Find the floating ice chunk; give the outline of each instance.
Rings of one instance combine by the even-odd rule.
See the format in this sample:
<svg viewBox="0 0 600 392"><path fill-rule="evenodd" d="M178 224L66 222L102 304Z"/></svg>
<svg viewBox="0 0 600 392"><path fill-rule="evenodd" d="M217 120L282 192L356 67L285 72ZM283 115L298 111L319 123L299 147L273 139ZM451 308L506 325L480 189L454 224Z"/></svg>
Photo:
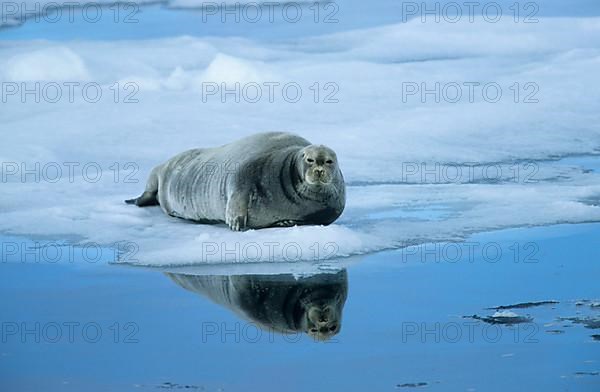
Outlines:
<svg viewBox="0 0 600 392"><path fill-rule="evenodd" d="M508 318L513 318L520 317L519 315L513 312L509 311L497 311L491 316L495 318L499 317Z"/></svg>
<svg viewBox="0 0 600 392"><path fill-rule="evenodd" d="M19 95L10 96L0 112L0 122L7 130L0 145L0 162L16 164L2 174L0 231L24 235L51 235L62 239L75 237L104 244L127 240L139 245L138 261L147 265L183 265L199 260L210 264L226 259L228 251L238 246L243 257L258 242L264 260L269 253L266 244L275 240L279 245L276 261L296 260L294 250L301 249L301 260L331 259L327 243L336 243L335 256L342 257L436 241L459 241L476 232L511 227L600 221L599 195L600 174L561 168L559 163L537 161L521 165L521 161L600 151L598 64L600 57L600 19L548 18L533 26L480 24L456 25L408 23L273 44L239 38L181 37L139 41L81 41L60 45L34 41L4 42L0 48L0 77L3 81L86 79L109 86L117 81L138 83L137 105L115 103L109 89L104 100L90 106L77 95L75 104L64 100L54 104L23 105ZM158 208L141 209L123 204L122 200L139 194L151 168L187 148L216 146L256 132L286 130L336 149L348 186L346 211L337 223L325 228L273 229L233 234L223 226L191 225L164 215ZM196 90L201 83L267 82L298 82L304 91L303 99L291 105L277 89L275 102L221 102L220 98L204 103ZM478 81L500 83L506 98L496 103L486 102L479 90L473 102L423 104L419 94L402 102L403 82L441 83ZM519 81L523 99L523 83L534 80L540 87L538 104L517 103L511 87ZM63 168L62 179L55 183L24 174L21 163L30 171L39 162L41 172L54 162ZM102 165L103 178L97 183L83 181L81 168L92 161ZM324 87L324 82L335 81L340 104L323 104L323 99L334 90ZM64 163L75 159L79 165L71 182ZM131 161L139 171L113 171L115 161L122 166ZM460 163L458 181L452 181L454 170L445 171L450 161ZM469 169L471 161L481 165L493 179L488 182L481 168ZM137 183L123 181L126 174L132 174Z"/></svg>

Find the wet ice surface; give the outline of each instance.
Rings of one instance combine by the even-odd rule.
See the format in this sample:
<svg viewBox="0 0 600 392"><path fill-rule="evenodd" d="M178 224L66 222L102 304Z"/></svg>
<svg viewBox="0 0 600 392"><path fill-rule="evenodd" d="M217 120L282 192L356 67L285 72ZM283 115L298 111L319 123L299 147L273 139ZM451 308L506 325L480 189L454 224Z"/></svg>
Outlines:
<svg viewBox="0 0 600 392"><path fill-rule="evenodd" d="M325 383L335 390L392 389L471 390L502 391L514 389L592 391L600 386L600 344L597 339L600 317L597 279L600 269L597 241L600 231L598 223L508 230L471 236L465 244L428 245L366 256L352 265L333 265L329 270L295 275L283 269L273 274L232 265L216 271L169 268L170 279L161 269L149 269L65 259L54 264L31 256L21 263L16 255L0 265L0 296L11 299L0 303L5 340L0 346L0 371L3 389L56 391L152 390L159 388L211 390L279 390L283 379L289 390L306 390ZM325 342L317 342L301 331L283 335L268 327L290 325L280 317L291 304L337 298L341 306L340 331ZM227 297L220 282L229 281L248 298L255 296L271 306L259 307ZM523 323L495 324L463 317L475 314L489 318L497 312L509 318L515 315L531 319ZM95 344L95 328L83 334L82 327L95 322L103 335ZM35 322L40 323L40 342L35 341L35 331L22 335L21 328L35 329ZM78 323L71 343L66 323ZM63 335L58 339L49 323L60 324ZM458 248L463 251L459 259L453 256ZM483 249L502 250L500 255ZM287 305L275 305L287 297ZM526 251L533 244L533 253Z"/></svg>

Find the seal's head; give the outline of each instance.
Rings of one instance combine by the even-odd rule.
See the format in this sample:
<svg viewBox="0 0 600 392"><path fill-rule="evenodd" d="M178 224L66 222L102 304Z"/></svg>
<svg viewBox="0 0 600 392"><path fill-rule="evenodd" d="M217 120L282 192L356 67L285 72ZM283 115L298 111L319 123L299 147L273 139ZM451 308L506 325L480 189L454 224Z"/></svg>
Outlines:
<svg viewBox="0 0 600 392"><path fill-rule="evenodd" d="M338 174L339 170L337 162L337 156L333 150L323 145L309 145L300 150L299 155L299 170L304 181L310 185L319 186L327 185L331 184Z"/></svg>
<svg viewBox="0 0 600 392"><path fill-rule="evenodd" d="M337 296L335 300L313 302L306 305L303 329L305 330L307 334L316 340L323 341L329 339L340 331L341 325L341 316L343 303L341 305Z"/></svg>

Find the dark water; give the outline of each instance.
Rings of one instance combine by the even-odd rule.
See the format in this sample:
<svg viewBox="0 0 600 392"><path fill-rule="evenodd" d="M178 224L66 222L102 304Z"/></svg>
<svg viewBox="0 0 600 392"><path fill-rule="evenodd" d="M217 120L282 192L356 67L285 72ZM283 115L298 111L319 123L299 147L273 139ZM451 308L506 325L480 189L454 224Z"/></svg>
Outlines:
<svg viewBox="0 0 600 392"><path fill-rule="evenodd" d="M366 256L346 270L306 277L296 277L285 273L274 275L197 276L110 265L103 260L95 262L65 259L52 263L34 255L20 263L20 255L5 257L0 265L0 310L2 329L0 348L0 391L113 391L179 389L212 391L347 390L408 390L471 391L543 390L595 391L600 387L600 343L591 336L599 334L600 307L593 306L600 297L598 281L600 274L599 223L510 230L473 236L466 244L433 245ZM337 326L326 341L318 341L302 331L302 310L310 307L334 309L315 315L328 321L319 326ZM492 317L498 306L529 320L518 324L491 324L463 316ZM537 301L558 301L549 304L508 305Z"/></svg>

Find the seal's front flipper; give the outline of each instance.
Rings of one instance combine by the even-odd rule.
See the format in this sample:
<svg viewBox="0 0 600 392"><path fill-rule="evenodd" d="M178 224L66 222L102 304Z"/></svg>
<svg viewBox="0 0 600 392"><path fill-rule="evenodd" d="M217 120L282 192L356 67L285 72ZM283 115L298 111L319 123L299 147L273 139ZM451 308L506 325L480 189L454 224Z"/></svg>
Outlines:
<svg viewBox="0 0 600 392"><path fill-rule="evenodd" d="M293 220L283 220L275 223L274 226L279 227L291 227L295 226L299 224L299 221Z"/></svg>
<svg viewBox="0 0 600 392"><path fill-rule="evenodd" d="M248 195L241 192L233 194L227 203L225 215L225 223L234 231L244 231L248 229Z"/></svg>
<svg viewBox="0 0 600 392"><path fill-rule="evenodd" d="M140 197L132 199L126 200L125 199L125 203L130 204L134 204L140 207L152 206L159 205L159 204L157 197L157 193L159 192L151 192L145 191Z"/></svg>

